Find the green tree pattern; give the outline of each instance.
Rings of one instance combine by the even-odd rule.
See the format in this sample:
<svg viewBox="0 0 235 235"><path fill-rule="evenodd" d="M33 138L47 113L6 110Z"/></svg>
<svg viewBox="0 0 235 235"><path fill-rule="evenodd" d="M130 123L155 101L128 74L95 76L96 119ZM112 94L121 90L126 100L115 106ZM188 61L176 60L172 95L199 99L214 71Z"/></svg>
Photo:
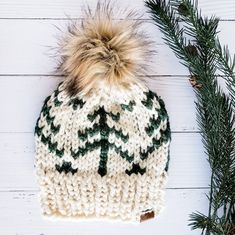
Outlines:
<svg viewBox="0 0 235 235"><path fill-rule="evenodd" d="M165 130L160 130L161 136L158 140L157 137L153 137L151 145L147 146L146 150L140 150L140 155L142 160L146 159L147 157L157 149L164 143L166 143L171 140L171 133L169 119L163 100L155 93L149 90L150 91L146 92L145 91L146 99L142 101L142 104L146 107L151 110L154 109L153 102L154 104L154 99L159 102L160 108L155 108L156 112L157 114L158 112L158 116L156 119L155 115L152 117L150 117L148 125L145 129L146 132L149 137L153 136L154 132L160 125L162 121L166 121L167 122L167 126ZM168 169L170 157L170 152L168 149L168 156L167 163L165 168L166 172Z"/></svg>
<svg viewBox="0 0 235 235"><path fill-rule="evenodd" d="M121 146L118 146L114 143L109 143L109 137L112 133L125 144L127 144L129 139L129 134L125 135L121 129L117 130L114 126L110 128L106 119L111 118L114 122L118 122L120 118L120 113L107 112L103 106L99 106L92 114L88 114L87 118L93 124L92 127L81 130L78 131L78 138L82 141L86 142L84 147L79 147L75 151L71 148L70 152L72 157L76 159L84 156L88 153L97 149L100 149L100 156L98 172L103 178L107 173L107 165L109 152L112 148L118 155L132 164L131 169L125 171L127 175L136 174L143 174L146 172L146 168L141 168L138 163L132 163L134 159L134 154L129 154L128 150L123 150ZM152 143L144 149L140 149L139 153L142 160L144 160L152 153L171 138L170 133L170 127L166 110L163 102L153 91L145 92L146 98L141 102L144 106L151 110L155 109L158 116L153 115L150 119L145 129L146 134L150 137L152 137ZM63 104L58 98L60 86L59 86L52 95L47 97L42 108L41 113L35 128L35 133L41 140L43 144L47 145L50 152L61 158L64 156L65 148L58 149L58 143L52 141L52 137L59 133L61 125L55 125L54 123L55 117L51 115L50 111L53 106L58 107ZM63 172L67 173L70 172L73 174L77 172L77 169L73 169L71 163L62 161L64 162L61 166L57 164L55 167L58 172ZM86 102L76 97L77 98L71 98L67 105L71 106L75 110L82 109ZM159 139L154 135L154 131L159 127L162 121L167 120L167 126L166 130L160 130L161 134L161 138ZM44 126L39 126L39 121L42 117L45 119L50 128L50 133L48 136L44 135L43 130ZM125 111L132 112L136 104L135 101L131 101L127 104L120 104L121 109ZM100 134L100 139L93 142L89 142L89 137L91 137ZM156 99L159 103L161 108L155 108L153 104ZM49 106L49 104L51 100L54 101ZM167 162L166 171L169 166ZM169 163L169 153L168 155L168 161Z"/></svg>
<svg viewBox="0 0 235 235"><path fill-rule="evenodd" d="M121 147L116 146L116 143L109 143L109 138L110 134L114 133L118 139L119 137L123 143L127 143L129 136L128 134L126 135L123 134L122 130L118 130L113 127L108 127L107 120L108 116L112 118L116 122L118 122L120 118L120 113L114 114L110 112L105 111L104 106L100 106L93 114L88 114L88 121L93 122L98 116L99 120L98 123L94 123L94 125L90 128L85 129L85 131L78 131L78 136L82 141L87 141L89 136L91 137L100 133L100 140L96 141L92 143L86 142L85 147L80 147L77 152L72 151L72 155L75 159L78 157L86 155L87 153L96 149L100 148L100 158L98 170L98 174L102 176L107 175L107 168L108 154L110 149L114 149L116 153L120 155L124 160L125 158L128 162L132 162L134 158L134 155L129 155L128 151L123 151Z"/></svg>

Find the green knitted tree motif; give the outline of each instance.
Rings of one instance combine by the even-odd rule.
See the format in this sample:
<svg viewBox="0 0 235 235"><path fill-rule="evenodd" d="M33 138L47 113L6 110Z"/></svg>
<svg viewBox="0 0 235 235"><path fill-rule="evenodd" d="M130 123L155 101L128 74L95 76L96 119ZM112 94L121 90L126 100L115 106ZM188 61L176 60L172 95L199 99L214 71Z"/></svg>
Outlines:
<svg viewBox="0 0 235 235"><path fill-rule="evenodd" d="M43 133L42 132L43 127L39 127L39 121L43 115L46 119L47 124L51 126L51 130L53 134L57 134L59 132L60 126L61 125L55 126L53 122L55 118L55 117L50 115L50 111L52 108L52 106L47 104L53 97L53 102L55 107L61 106L62 102L58 100L58 95L60 92L60 87L62 83L59 83L58 87L57 88L52 95L48 96L44 101L39 118L37 120L35 128L35 134L39 136Z"/></svg>
<svg viewBox="0 0 235 235"><path fill-rule="evenodd" d="M50 112L53 107L57 107L61 106L63 102L58 99L58 95L59 95L61 91L60 88L62 83L60 83L54 93L46 98L43 105L40 116L37 121L35 128L35 135L36 135L41 138L42 143L43 143L48 146L49 151L54 153L59 157L63 157L64 153L64 148L60 149L57 148L58 144L57 142L52 142L52 136L57 134L60 130L61 125L60 124L56 125L54 124L55 116L52 116ZM79 109L83 107L85 103L82 99L76 98L72 98L68 103L68 105L72 107L75 111L79 106ZM47 136L44 135L42 129L43 131L44 126L39 127L39 122L42 117L45 118L46 124L49 125L51 134ZM50 103L49 105L49 101L54 101Z"/></svg>
<svg viewBox="0 0 235 235"><path fill-rule="evenodd" d="M163 100L159 97L158 98L157 94L149 90L150 91L146 92L145 91L146 99L142 101L142 104L146 107L151 110L154 109L153 102L154 104L154 100L158 101L158 102L160 106L159 108L155 108L157 115L152 115L154 116L150 117L149 122L145 130L145 131L149 137L153 136L152 141L152 143L148 146L147 146L146 150L140 150L140 155L142 160L146 159L147 157L157 149L162 146L163 143L167 143L171 138L171 132L170 128L169 119ZM166 121L166 128L167 129L163 130L160 129L161 136L158 140L157 136L154 136L154 131L159 128L162 121ZM169 158L170 154L168 149L168 156L167 163L165 168L166 172L168 170Z"/></svg>
<svg viewBox="0 0 235 235"><path fill-rule="evenodd" d="M76 168L75 170L72 166L72 163L70 162L63 161L62 165L61 166L57 164L55 166L57 171L60 173L64 172L66 174L70 173L74 174L76 173L78 169Z"/></svg>
<svg viewBox="0 0 235 235"><path fill-rule="evenodd" d="M121 147L116 146L116 143L109 143L109 138L110 134L115 134L117 138L120 138L123 143L127 143L130 135L124 135L121 129L119 130L115 129L115 127L108 127L107 120L108 116L112 118L116 122L118 122L120 118L120 113L115 114L105 111L104 106L98 108L94 113L87 116L89 121L92 122L98 117L99 117L98 123L95 123L92 128L87 128L83 131L78 131L78 137L83 141L87 141L84 147L79 147L77 152L72 151L72 155L75 159L78 157L86 155L89 152L100 148L100 159L99 163L98 172L102 177L107 174L107 168L108 154L110 149L114 149L116 153L117 153L124 159L131 163L134 159L134 155L129 155L128 151L123 151ZM100 140L91 143L88 141L88 137L91 137L100 133Z"/></svg>
<svg viewBox="0 0 235 235"><path fill-rule="evenodd" d="M54 152L57 156L62 157L64 153L64 149L58 149L57 147L58 143L56 142L53 143L51 139L53 133L53 135L55 135L59 132L60 128L60 125L55 125L54 122L55 117L50 115L50 110L52 109L52 105L48 105L48 101L50 100L52 96L48 96L45 100L41 111L41 114L37 121L35 128L35 135L36 135L41 138L42 143L48 146L48 148L50 152ZM45 136L42 131L44 127L44 126L39 127L39 120L42 118L40 117L45 117L46 122L50 127L51 133L49 136ZM59 92L57 88L54 93L54 97L53 102L55 106L58 106L62 104L62 102L58 100L57 96Z"/></svg>

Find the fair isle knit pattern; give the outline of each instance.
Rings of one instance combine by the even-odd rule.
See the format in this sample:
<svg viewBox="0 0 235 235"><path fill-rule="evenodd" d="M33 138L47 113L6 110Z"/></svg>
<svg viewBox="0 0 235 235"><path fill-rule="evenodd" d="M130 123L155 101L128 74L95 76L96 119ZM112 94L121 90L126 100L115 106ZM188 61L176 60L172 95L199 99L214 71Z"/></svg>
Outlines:
<svg viewBox="0 0 235 235"><path fill-rule="evenodd" d="M161 98L141 83L132 84L129 92L112 89L107 89L103 86L97 87L87 96L78 94L72 96L67 93L66 81L61 83L51 96L46 99L35 129L36 147L36 164L38 179L40 187L40 197L43 215L77 218L102 218L119 219L127 221L140 221L143 214L150 211L157 215L163 207L165 185L167 178L167 172L169 160L170 129L168 116L163 102Z"/></svg>
<svg viewBox="0 0 235 235"><path fill-rule="evenodd" d="M145 86L139 75L146 73L147 63L150 59L152 45L145 33L140 29L140 22L132 19L137 17L132 11L119 21L114 21L113 13L117 11L107 2L102 3L98 2L95 11L88 9L81 23L75 21L70 23L66 32L59 44L58 52L60 56L58 68L60 73L64 75L64 80L51 95L46 99L35 128L36 150L36 166L40 192L41 207L44 215L52 217L83 218L102 218L117 219L125 221L141 221L159 214L163 206L165 185L169 160L170 129L168 117L164 103L160 97Z"/></svg>

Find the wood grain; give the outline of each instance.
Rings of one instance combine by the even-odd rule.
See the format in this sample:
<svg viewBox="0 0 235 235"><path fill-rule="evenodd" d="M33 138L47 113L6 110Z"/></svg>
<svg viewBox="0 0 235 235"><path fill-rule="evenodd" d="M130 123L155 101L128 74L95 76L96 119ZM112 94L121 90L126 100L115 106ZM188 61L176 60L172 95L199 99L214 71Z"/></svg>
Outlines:
<svg viewBox="0 0 235 235"><path fill-rule="evenodd" d="M91 221L86 223L65 221L54 222L41 219L38 197L38 188L35 175L34 160L34 139L33 134L35 123L41 109L43 101L63 78L60 74L55 74L56 58L53 50L61 33L55 28L58 27L64 30L68 21L67 17L82 19L81 9L87 2L93 9L97 0L40 0L36 1L26 0L0 0L0 106L1 110L0 121L0 234L7 235L96 235L121 234L136 235L151 234L168 235L176 233L182 235L198 235L200 231L190 231L188 224L189 214L194 211L207 212L208 203L205 194L208 190L210 171L198 131L194 104L195 95L188 81L188 71L178 60L162 39L162 35L157 27L153 25L146 11L143 0L134 0L117 1L117 6L134 8L142 14L143 26L150 38L154 40L157 53L152 59L151 68L147 74L149 78L148 86L164 99L170 118L172 132L171 157L166 195L166 210L155 220L151 220L138 226L127 224ZM235 51L235 0L198 0L203 14L208 16L215 14L221 18L219 25L219 34L221 42L229 46L232 55ZM119 20L123 15L116 16ZM112 4L116 0L111 0Z"/></svg>
<svg viewBox="0 0 235 235"><path fill-rule="evenodd" d="M152 220L139 224L120 223L101 221L64 221L59 220L58 222L49 220L42 219L40 215L40 210L37 192L4 192L0 193L0 228L1 234L8 235L18 234L19 235L55 235L85 235L89 234L96 235L110 235L127 234L132 235L155 234L164 234L169 235L173 233L173 231L177 231L177 234L184 235L198 235L200 231L190 231L188 224L189 214L194 211L199 210L206 213L207 206L207 202L205 194L208 190L199 189L197 190L186 189L182 190L167 190L166 195L166 200L167 206L161 215Z"/></svg>
<svg viewBox="0 0 235 235"><path fill-rule="evenodd" d="M0 178L5 180L0 180L0 190L12 190L16 189L18 190L25 189L36 190L38 189L36 181L34 165L34 138L32 133L5 133L0 135L0 152L2 156L0 159ZM171 154L171 159L169 169L169 181L167 185L168 188L194 188L209 187L210 171L207 163L205 154L203 152L200 135L197 133L172 133Z"/></svg>
<svg viewBox="0 0 235 235"><path fill-rule="evenodd" d="M38 1L24 0L20 1L14 0L2 0L0 3L0 17L3 18L63 18L67 15L71 17L83 17L81 9L87 4L94 9L97 1L91 0L66 0L68 1L60 0L42 0ZM198 7L202 9L205 15L210 15L215 14L224 20L228 20L235 19L235 2L232 0L198 0L199 4ZM139 12L143 14L143 18L147 18L149 17L144 6L144 0L135 0L133 5L133 0L122 1L121 7L124 8L129 7L129 8L138 10ZM119 1L112 1L111 0L112 4ZM117 8L120 6L117 4Z"/></svg>
<svg viewBox="0 0 235 235"><path fill-rule="evenodd" d="M57 58L53 49L57 44L57 39L62 35L56 27L60 27L63 32L68 21L64 20L1 20L0 29L1 33L0 38L1 51L0 56L0 75L16 75L20 74L23 75L27 74L32 75L54 75L55 71ZM143 27L155 44L154 49L158 52L153 57L153 58L149 58L149 69L148 75L189 75L188 71L179 61L161 38L162 36L157 27L148 21L143 24ZM228 45L233 54L235 51L235 46L234 42L235 34L235 21L229 22L220 22L219 26L221 42ZM150 59L153 61L150 64Z"/></svg>
<svg viewBox="0 0 235 235"><path fill-rule="evenodd" d="M2 110L0 117L0 132L33 132L34 127L42 106L44 99L49 95L50 95L57 85L62 79L62 77L32 76L2 76L0 79L0 106ZM197 129L194 99L195 99L193 90L190 85L187 77L167 77L162 76L158 77L150 77L148 80L148 84L150 88L158 93L164 100L170 116L171 126L172 130L177 132L188 131L198 131Z"/></svg>

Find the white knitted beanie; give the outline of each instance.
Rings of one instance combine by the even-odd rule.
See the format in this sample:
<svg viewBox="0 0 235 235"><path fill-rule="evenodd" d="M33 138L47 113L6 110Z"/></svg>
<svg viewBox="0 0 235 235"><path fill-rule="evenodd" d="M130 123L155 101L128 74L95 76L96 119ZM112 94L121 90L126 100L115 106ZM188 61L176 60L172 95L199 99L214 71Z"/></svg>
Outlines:
<svg viewBox="0 0 235 235"><path fill-rule="evenodd" d="M94 14L89 9L82 23L75 22L68 27L68 31L60 44L61 63L59 68L65 76L64 80L51 95L46 99L35 128L36 150L36 166L40 192L41 205L44 215L77 218L102 218L119 219L127 221L142 221L159 213L163 205L165 183L167 178L167 171L169 159L170 130L168 116L162 99L155 93L149 90L137 76L144 66L144 61L148 59L149 45L139 28L139 21L132 20L130 13L125 19L118 21L112 20L112 10L110 6L98 4Z"/></svg>

